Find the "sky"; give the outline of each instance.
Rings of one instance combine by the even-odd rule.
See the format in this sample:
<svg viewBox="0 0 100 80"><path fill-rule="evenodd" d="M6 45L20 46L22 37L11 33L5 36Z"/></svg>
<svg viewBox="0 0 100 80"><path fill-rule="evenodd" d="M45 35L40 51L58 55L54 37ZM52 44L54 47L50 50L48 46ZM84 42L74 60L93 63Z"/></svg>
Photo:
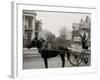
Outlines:
<svg viewBox="0 0 100 80"><path fill-rule="evenodd" d="M65 12L67 13L54 12L50 12L40 11L36 11L37 15L36 18L37 20L41 20L42 24L42 28L43 30L47 30L51 32L57 36L59 36L59 32L62 27L66 27L67 31L70 32L72 31L72 23L79 23L81 18L83 18L83 21L86 17L87 16L91 17L91 15L89 14L84 14L80 13L82 14L78 13L69 13Z"/></svg>

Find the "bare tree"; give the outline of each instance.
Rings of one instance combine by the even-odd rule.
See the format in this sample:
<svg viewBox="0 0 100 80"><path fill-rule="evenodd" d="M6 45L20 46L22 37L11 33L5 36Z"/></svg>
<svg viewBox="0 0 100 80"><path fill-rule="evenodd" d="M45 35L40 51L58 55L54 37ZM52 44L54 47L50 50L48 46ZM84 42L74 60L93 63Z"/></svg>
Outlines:
<svg viewBox="0 0 100 80"><path fill-rule="evenodd" d="M66 27L62 27L59 32L60 32L59 38L63 39L61 40L66 40L67 34L66 35L67 31Z"/></svg>
<svg viewBox="0 0 100 80"><path fill-rule="evenodd" d="M49 41L49 43L53 41L55 39L55 35L49 31L48 30L44 30L45 36L48 43Z"/></svg>

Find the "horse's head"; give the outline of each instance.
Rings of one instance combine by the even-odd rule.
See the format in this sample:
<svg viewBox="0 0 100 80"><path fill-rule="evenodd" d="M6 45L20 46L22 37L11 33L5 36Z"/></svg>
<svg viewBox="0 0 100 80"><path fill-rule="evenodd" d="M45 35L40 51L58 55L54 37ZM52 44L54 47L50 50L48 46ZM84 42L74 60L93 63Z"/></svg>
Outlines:
<svg viewBox="0 0 100 80"><path fill-rule="evenodd" d="M43 44L43 40L33 39L32 42L26 47L29 49L33 47L41 48Z"/></svg>
<svg viewBox="0 0 100 80"><path fill-rule="evenodd" d="M27 48L29 49L33 47L37 47L35 45L35 41L33 40L28 44Z"/></svg>

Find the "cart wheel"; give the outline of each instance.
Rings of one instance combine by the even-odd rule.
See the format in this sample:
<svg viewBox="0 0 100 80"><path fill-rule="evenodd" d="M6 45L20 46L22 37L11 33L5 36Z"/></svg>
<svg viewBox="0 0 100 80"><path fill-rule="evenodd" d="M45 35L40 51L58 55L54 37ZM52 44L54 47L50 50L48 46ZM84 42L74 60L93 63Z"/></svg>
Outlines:
<svg viewBox="0 0 100 80"><path fill-rule="evenodd" d="M76 55L70 54L70 59L69 60L70 64L74 65L72 66L77 66L81 64L82 63L82 59L81 59L80 55Z"/></svg>
<svg viewBox="0 0 100 80"><path fill-rule="evenodd" d="M84 61L85 65L90 65L91 58L90 54L86 54L88 53L84 54L82 53L80 56L83 61Z"/></svg>

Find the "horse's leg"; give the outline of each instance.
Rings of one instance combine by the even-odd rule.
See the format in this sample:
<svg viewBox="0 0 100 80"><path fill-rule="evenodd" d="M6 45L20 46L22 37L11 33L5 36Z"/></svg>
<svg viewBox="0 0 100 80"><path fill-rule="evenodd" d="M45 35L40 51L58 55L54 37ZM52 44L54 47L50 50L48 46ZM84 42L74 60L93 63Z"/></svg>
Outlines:
<svg viewBox="0 0 100 80"><path fill-rule="evenodd" d="M68 51L67 56L67 62L70 58L70 53Z"/></svg>
<svg viewBox="0 0 100 80"><path fill-rule="evenodd" d="M65 65L65 54L60 54L60 55L62 62L62 67L66 66Z"/></svg>
<svg viewBox="0 0 100 80"><path fill-rule="evenodd" d="M48 63L47 58L43 58L44 60L45 68L48 68Z"/></svg>

